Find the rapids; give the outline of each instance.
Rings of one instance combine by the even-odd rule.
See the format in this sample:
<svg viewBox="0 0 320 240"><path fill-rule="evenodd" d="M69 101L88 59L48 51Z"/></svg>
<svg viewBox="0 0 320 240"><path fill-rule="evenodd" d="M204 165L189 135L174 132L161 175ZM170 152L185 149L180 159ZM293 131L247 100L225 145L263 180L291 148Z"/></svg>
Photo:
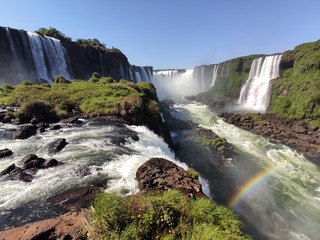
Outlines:
<svg viewBox="0 0 320 240"><path fill-rule="evenodd" d="M106 191L115 191L125 194L135 194L138 190L138 185L135 176L136 170L146 161L152 157L162 157L172 161L186 169L186 165L175 160L174 155L164 141L146 127L142 126L123 126L90 121L81 126L72 126L61 129L57 131L48 131L24 140L11 140L11 130L17 127L14 125L0 125L0 148L8 148L15 153L11 156L0 160L0 172L14 162L18 166L22 166L21 159L28 154L33 153L40 157L47 159L54 158L64 163L63 165L53 168L39 170L36 174L32 182L28 183L16 180L9 180L6 175L0 177L0 223L1 229L25 222L32 221L33 215L39 211L38 207L48 198L69 189L82 186L95 185L104 186ZM57 138L65 138L69 144L62 151L54 154L48 154L48 145ZM111 141L120 137L124 137L127 141L127 144L118 146ZM28 212L11 212L12 209L21 208L29 208ZM139 141L134 141L129 137L133 132L139 136Z"/></svg>
<svg viewBox="0 0 320 240"><path fill-rule="evenodd" d="M174 105L172 113L175 117L185 120L191 120L227 139L235 148L238 155L231 161L231 165L218 170L214 163L210 171L206 162L199 163L196 169L208 182L215 199L231 207L247 225L247 232L255 236L254 239L291 240L305 239L314 240L320 239L318 228L320 224L320 173L318 167L293 150L284 145L272 144L264 138L226 123L221 119L213 109L201 104L185 101ZM196 161L207 161L198 154ZM222 189L224 196L220 197L218 189ZM219 175L222 180L215 176Z"/></svg>

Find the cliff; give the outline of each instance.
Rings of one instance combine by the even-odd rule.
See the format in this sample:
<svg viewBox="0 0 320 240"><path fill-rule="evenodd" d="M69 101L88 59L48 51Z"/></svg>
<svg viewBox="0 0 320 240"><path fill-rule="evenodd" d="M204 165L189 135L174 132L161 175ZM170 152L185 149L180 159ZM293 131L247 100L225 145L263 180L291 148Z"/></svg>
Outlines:
<svg viewBox="0 0 320 240"><path fill-rule="evenodd" d="M318 117L318 124L320 123L319 119L320 115L320 40L317 41L300 45L294 48L294 50L287 51L283 54L280 66L281 76L273 82L271 101L269 107L270 111L284 117L309 119L315 121Z"/></svg>
<svg viewBox="0 0 320 240"><path fill-rule="evenodd" d="M131 67L126 56L120 50L113 48L108 48L95 39L81 40L73 41L57 30L53 28L46 29L42 28L36 33L8 28L0 27L0 85L7 83L13 85L18 84L24 80L29 80L36 83L47 82L51 82L57 75L61 75L68 79L89 79L93 72L97 72L102 76L106 76L111 77L116 80L125 79L134 80L130 75Z"/></svg>

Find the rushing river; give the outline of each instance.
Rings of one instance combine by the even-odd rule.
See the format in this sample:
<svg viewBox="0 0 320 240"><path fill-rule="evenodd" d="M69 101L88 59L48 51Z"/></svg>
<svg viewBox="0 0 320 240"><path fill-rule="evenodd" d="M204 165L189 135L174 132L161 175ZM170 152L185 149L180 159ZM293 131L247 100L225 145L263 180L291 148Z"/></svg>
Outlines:
<svg viewBox="0 0 320 240"><path fill-rule="evenodd" d="M35 175L33 181L28 183L17 180L11 180L6 176L0 176L0 225L1 229L46 217L44 213L45 209L40 207L46 199L65 190L82 186L94 185L103 186L108 191L117 191L123 194L135 194L138 190L138 185L135 176L136 170L151 157L162 157L170 160L187 169L185 164L176 161L172 152L164 141L146 127L140 126L123 126L98 122L88 122L83 125L66 127L56 131L48 131L24 140L11 140L10 131L18 126L12 125L0 125L0 149L7 148L13 151L13 155L0 160L0 172L14 162L18 166L22 166L21 159L28 154L35 154L39 157L47 159L54 158L65 164L52 168L39 170ZM48 145L57 138L65 138L69 144L61 151L54 154L48 154ZM111 142L119 137L125 138L128 143L118 145ZM134 141L129 137L133 133L139 136L139 141ZM18 207L19 211L10 211Z"/></svg>
<svg viewBox="0 0 320 240"><path fill-rule="evenodd" d="M221 118L217 117L217 113L208 107L197 103L189 102L186 102L174 105L173 115L178 118L186 120L191 120L227 139L235 148L237 155L224 172L227 176L223 176L227 179L226 186L235 186L226 194L227 198L224 203L230 206L247 223L257 232L256 239L302 240L300 239L319 240L320 238L319 230L320 224L320 169L293 150L283 145L273 144L268 141L264 138L226 123ZM202 169L198 169L208 180L213 189L216 182L212 180L210 175L204 173L208 171L207 167Z"/></svg>

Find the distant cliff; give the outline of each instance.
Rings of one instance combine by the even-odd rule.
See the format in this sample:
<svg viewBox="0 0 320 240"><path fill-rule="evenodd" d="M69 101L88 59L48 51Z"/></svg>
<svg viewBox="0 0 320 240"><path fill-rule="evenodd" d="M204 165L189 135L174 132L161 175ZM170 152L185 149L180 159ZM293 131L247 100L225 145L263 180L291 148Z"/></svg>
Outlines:
<svg viewBox="0 0 320 240"><path fill-rule="evenodd" d="M49 82L53 80L56 75L62 75L67 79L89 79L94 71L103 76L111 77L116 80L125 79L136 80L129 77L132 71L135 73L129 63L127 58L120 50L113 48L107 48L101 44L95 45L88 44L88 41L78 41L74 42L70 38L66 37L54 28L47 29L43 28L36 33L2 27L0 27L0 84L8 83L14 85L19 83L24 80L30 80L33 82ZM140 68L136 66L134 69Z"/></svg>

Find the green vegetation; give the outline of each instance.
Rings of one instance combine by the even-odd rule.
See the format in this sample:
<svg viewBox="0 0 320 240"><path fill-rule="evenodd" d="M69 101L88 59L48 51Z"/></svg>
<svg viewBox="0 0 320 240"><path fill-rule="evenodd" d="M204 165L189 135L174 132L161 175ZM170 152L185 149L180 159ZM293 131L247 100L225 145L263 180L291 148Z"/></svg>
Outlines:
<svg viewBox="0 0 320 240"><path fill-rule="evenodd" d="M233 59L220 64L219 63L218 76L216 80L214 87L210 88L207 92L199 94L197 97L197 101L203 102L210 105L214 105L217 102L224 102L233 101L239 97L242 85L244 84L248 77L250 70L252 62L255 59L263 55L252 55L250 56L242 57ZM212 73L212 69L210 70L209 68L206 70ZM213 65L210 66L213 68Z"/></svg>
<svg viewBox="0 0 320 240"><path fill-rule="evenodd" d="M145 83L120 82L120 83L114 81L110 78L100 78L97 82L89 81L68 81L60 76L56 76L55 83L38 85L25 81L14 87L5 85L0 88L0 104L10 105L23 106L27 103L31 104L40 102L54 109L61 118L73 112L71 111L79 111L93 116L104 115L126 115L126 117L136 114L138 112L142 114L145 110L151 110L150 114L160 114L154 110L158 108L157 97L155 89L151 84ZM22 112L25 108L21 108Z"/></svg>
<svg viewBox="0 0 320 240"><path fill-rule="evenodd" d="M40 35L52 37L60 40L66 39L70 41L71 41L71 38L67 37L61 32L56 29L57 28L50 27L48 28L41 28L36 31L36 33L40 34Z"/></svg>
<svg viewBox="0 0 320 240"><path fill-rule="evenodd" d="M224 207L212 203L210 199L202 198L195 200L191 200L178 191L173 190L164 193L142 194L126 197L122 197L115 194L105 193L98 195L93 204L93 210L95 235L95 239L145 239L143 240L154 239L213 239L221 240L252 239L241 232L242 224L231 211Z"/></svg>
<svg viewBox="0 0 320 240"><path fill-rule="evenodd" d="M106 49L106 44L102 43L97 39L77 39L76 41L79 45L84 46L88 46L96 48L105 49Z"/></svg>
<svg viewBox="0 0 320 240"><path fill-rule="evenodd" d="M203 137L204 136L199 137L195 137L195 141L200 144L204 147L209 151L213 149L212 148L219 150L217 151L223 152L226 148L230 148L230 145L225 138L223 138L217 135L217 136L213 138Z"/></svg>
<svg viewBox="0 0 320 240"><path fill-rule="evenodd" d="M316 123L316 119L320 117L320 40L316 42L307 43L297 46L294 50L285 52L282 57L281 77L274 81L270 106L272 112L277 114L283 117L287 117L299 119L309 119L312 123Z"/></svg>

